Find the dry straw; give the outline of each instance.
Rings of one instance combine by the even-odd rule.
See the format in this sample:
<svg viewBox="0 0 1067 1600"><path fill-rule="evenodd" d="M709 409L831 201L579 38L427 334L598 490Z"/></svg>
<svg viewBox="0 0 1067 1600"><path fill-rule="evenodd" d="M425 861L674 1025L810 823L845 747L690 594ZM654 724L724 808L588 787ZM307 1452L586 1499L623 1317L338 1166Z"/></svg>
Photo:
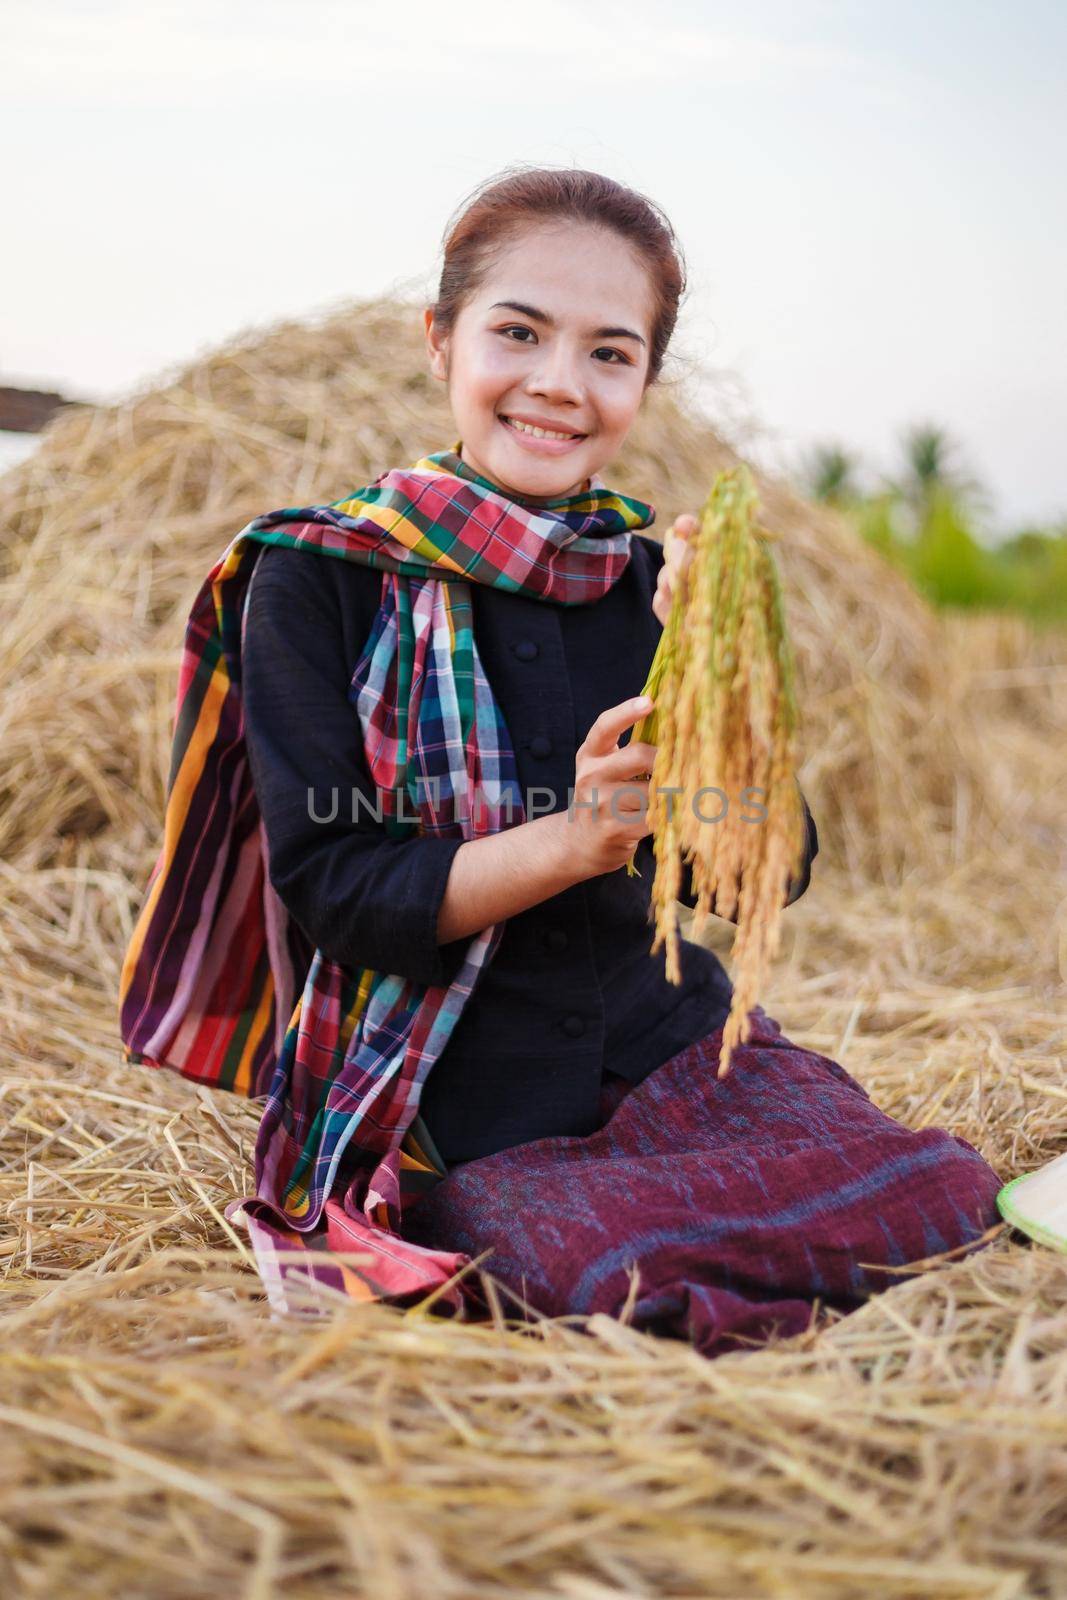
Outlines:
<svg viewBox="0 0 1067 1600"><path fill-rule="evenodd" d="M225 1202L247 1190L261 1106L122 1064L114 1014L119 965L158 845L183 623L205 571L248 518L278 506L332 499L456 437L426 363L417 305L375 302L244 336L114 404L57 416L31 457L0 480L0 1595L242 1600L438 1597L442 1600L819 1595L820 1600L1015 1600L1067 1592L1067 1260L1002 1233L988 1250L908 1277L847 1318L818 1303L807 1336L711 1361L607 1318L461 1325L395 1307L340 1308L320 1331L271 1318L244 1239L222 1225ZM845 1064L883 1109L912 1128L947 1127L974 1143L1007 1179L1067 1149L1064 988L1067 977L1067 640L1008 618L939 618L835 517L757 473L763 524L777 533L809 756L801 777L822 845L809 891L787 914L763 1002L790 1037ZM612 481L657 505L659 527L704 500L711 473L738 458L678 390L651 394ZM701 939L722 949L733 929L712 919Z"/></svg>
<svg viewBox="0 0 1067 1600"><path fill-rule="evenodd" d="M683 859L691 864L696 901L692 932L698 935L712 911L737 924L733 955L733 996L720 1050L718 1078L726 1076L734 1045L749 1038L751 1011L779 945L781 913L791 878L802 871L806 830L796 777L798 718L794 673L776 567L766 539L754 524L758 497L749 469L743 464L716 477L691 539L692 560L680 568L671 607L644 689L656 701L653 711L635 727L634 738L656 744L647 817L657 866L650 900L655 920L654 955L666 942L666 974L674 985L682 982L678 950L678 901ZM708 795L717 814L708 816Z"/></svg>

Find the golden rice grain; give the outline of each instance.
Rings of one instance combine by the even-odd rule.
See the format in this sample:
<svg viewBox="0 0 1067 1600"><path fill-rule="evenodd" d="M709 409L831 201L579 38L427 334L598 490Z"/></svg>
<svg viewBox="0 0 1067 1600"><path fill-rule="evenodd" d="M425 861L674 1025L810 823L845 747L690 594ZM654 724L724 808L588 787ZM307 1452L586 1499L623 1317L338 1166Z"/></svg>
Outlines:
<svg viewBox="0 0 1067 1600"><path fill-rule="evenodd" d="M711 911L738 924L733 949L733 1001L724 1029L718 1076L725 1076L734 1044L749 1037L749 1016L779 943L781 914L791 879L803 870L806 829L796 772L797 714L794 673L776 567L765 536L755 526L757 496L749 469L743 465L717 475L692 537L693 559L676 580L671 609L643 691L655 700L654 710L634 728L633 739L656 744L647 815L657 867L650 900L656 922L652 954L665 944L667 979L680 984L677 899L684 861L691 864L696 901L693 931L698 934ZM715 794L718 815L711 814L709 796Z"/></svg>

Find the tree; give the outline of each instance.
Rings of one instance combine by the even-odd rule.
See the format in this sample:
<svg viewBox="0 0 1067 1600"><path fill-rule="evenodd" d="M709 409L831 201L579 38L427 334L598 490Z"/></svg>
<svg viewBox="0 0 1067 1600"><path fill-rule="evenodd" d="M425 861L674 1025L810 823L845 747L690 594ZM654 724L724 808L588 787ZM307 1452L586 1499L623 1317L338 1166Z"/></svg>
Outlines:
<svg viewBox="0 0 1067 1600"><path fill-rule="evenodd" d="M858 462L856 457L839 445L820 445L811 452L805 471L808 494L815 500L836 506L852 505L861 497L854 478Z"/></svg>
<svg viewBox="0 0 1067 1600"><path fill-rule="evenodd" d="M922 591L937 605L963 607L999 607L1008 599L1005 577L995 559L973 538L958 494L951 485L935 477L929 482L926 505L918 537L910 554L911 575Z"/></svg>
<svg viewBox="0 0 1067 1600"><path fill-rule="evenodd" d="M986 495L980 483L958 464L959 447L944 428L926 422L910 426L903 431L904 472L898 480L890 480L888 487L897 494L911 515L917 532L937 499L943 508L946 494L954 500L961 515L987 505Z"/></svg>

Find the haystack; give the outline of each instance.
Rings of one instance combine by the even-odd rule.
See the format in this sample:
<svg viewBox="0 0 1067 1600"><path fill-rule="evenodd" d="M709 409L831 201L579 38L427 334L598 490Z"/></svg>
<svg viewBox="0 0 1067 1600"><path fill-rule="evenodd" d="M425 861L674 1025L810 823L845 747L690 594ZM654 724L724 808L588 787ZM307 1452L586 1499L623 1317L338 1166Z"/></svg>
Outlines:
<svg viewBox="0 0 1067 1600"><path fill-rule="evenodd" d="M0 612L2 619L0 1202L0 1593L180 1596L562 1596L779 1594L1022 1597L1067 1589L1067 1260L1001 1231L988 1250L907 1279L848 1318L823 1317L802 1340L709 1361L615 1323L458 1326L386 1307L344 1308L316 1334L270 1321L245 1242L221 1218L226 1200L246 1191L259 1108L120 1061L114 1009L119 965L159 841L182 625L204 573L247 519L280 506L332 500L455 437L441 388L427 376L417 306L382 300L248 334L112 406L75 408L54 418L34 455L0 479ZM761 476L762 520L776 531L804 720L802 781L822 844L808 894L791 909L765 1005L790 1038L842 1061L883 1108L912 1127L943 1125L971 1140L1007 1180L1067 1148L1063 986L1067 975L1067 636L1001 617L938 617L837 518ZM715 472L736 459L681 386L656 392L609 481L656 504L658 534L678 512L699 507ZM703 935L726 956L731 927Z"/></svg>

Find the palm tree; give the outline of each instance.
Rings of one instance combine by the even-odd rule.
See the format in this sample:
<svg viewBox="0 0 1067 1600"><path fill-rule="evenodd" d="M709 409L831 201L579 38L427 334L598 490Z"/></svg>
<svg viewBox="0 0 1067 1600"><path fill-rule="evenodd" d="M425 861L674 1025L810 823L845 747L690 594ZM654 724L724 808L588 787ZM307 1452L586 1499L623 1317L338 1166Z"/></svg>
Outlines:
<svg viewBox="0 0 1067 1600"><path fill-rule="evenodd" d="M855 478L858 462L856 457L839 445L820 445L812 451L805 469L808 495L815 500L836 506L840 506L855 502L860 498Z"/></svg>
<svg viewBox="0 0 1067 1600"><path fill-rule="evenodd" d="M953 450L946 431L934 425L920 424L907 429L904 436L905 456L914 488L926 497L936 484L949 482L952 475L948 460Z"/></svg>
<svg viewBox="0 0 1067 1600"><path fill-rule="evenodd" d="M962 509L975 509L986 503L986 496L979 482L957 465L959 447L944 428L926 421L907 428L902 436L905 471L901 480L890 485L911 512L917 525L923 521L939 491L946 491Z"/></svg>

